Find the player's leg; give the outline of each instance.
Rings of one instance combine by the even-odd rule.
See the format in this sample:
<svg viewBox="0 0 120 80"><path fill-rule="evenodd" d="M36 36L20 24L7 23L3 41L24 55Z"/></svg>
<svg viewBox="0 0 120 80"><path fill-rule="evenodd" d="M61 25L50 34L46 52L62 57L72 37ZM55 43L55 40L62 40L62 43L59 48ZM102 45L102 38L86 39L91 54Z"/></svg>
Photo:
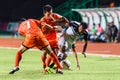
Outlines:
<svg viewBox="0 0 120 80"><path fill-rule="evenodd" d="M60 63L63 58L63 53L60 52L60 49L57 54L57 57L59 61ZM57 66L52 62L49 66L50 68L57 69Z"/></svg>
<svg viewBox="0 0 120 80"><path fill-rule="evenodd" d="M59 51L58 46L58 41L54 40L56 41L49 42L50 46L52 49L52 50L55 54L56 56L58 53L58 49ZM51 65L51 62L52 60L50 56L48 56L46 60L46 65L50 67L51 68L53 68L54 64L53 61Z"/></svg>
<svg viewBox="0 0 120 80"><path fill-rule="evenodd" d="M45 72L46 64L46 60L47 56L46 58L47 54L46 51L43 51L41 58L42 58L43 68L42 72L45 73L46 71Z"/></svg>
<svg viewBox="0 0 120 80"><path fill-rule="evenodd" d="M51 57L49 56L48 56L45 62L47 67L48 65L49 67L49 65L51 61Z"/></svg>
<svg viewBox="0 0 120 80"><path fill-rule="evenodd" d="M42 55L43 70L42 71L44 73L47 71L45 70L46 66L49 66L51 69L54 65L52 67L48 65L50 65L50 63L52 59L51 58L50 56L47 56L47 52L46 51L43 51L43 54ZM47 56L47 57L46 57ZM51 72L52 73L52 72Z"/></svg>
<svg viewBox="0 0 120 80"><path fill-rule="evenodd" d="M61 66L59 61L57 57L50 47L50 45L49 45L43 49L47 51L47 52L51 57L53 62L57 65L58 69L58 71L56 72L60 73L64 73L61 71L62 67L63 66Z"/></svg>
<svg viewBox="0 0 120 80"><path fill-rule="evenodd" d="M64 70L65 69L71 70L71 64L69 60L65 59L61 61L61 66L62 64Z"/></svg>
<svg viewBox="0 0 120 80"><path fill-rule="evenodd" d="M51 68L53 68L54 64L55 63L51 63L50 65L51 59L51 57L49 55L46 60L46 65L50 67ZM56 47L52 48L52 49L56 56L57 56L58 52L58 47Z"/></svg>
<svg viewBox="0 0 120 80"><path fill-rule="evenodd" d="M22 54L29 48L27 48L22 45L21 44L20 49L19 47L17 54L16 52L15 61L14 67L9 73L9 74L13 74L17 71L19 70L19 64L22 58Z"/></svg>

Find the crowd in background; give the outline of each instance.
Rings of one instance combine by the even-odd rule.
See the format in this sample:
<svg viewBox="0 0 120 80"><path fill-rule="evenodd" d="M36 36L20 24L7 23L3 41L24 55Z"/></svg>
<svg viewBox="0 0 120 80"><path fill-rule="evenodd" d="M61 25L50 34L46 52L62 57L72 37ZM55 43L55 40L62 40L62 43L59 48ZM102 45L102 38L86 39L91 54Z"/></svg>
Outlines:
<svg viewBox="0 0 120 80"><path fill-rule="evenodd" d="M90 24L87 29L87 30L89 34L88 38L90 42L106 42L104 43L108 42L115 43L120 43L120 20L118 24L119 25L116 25L114 20L110 21L111 20L107 20L108 22L107 21L106 26L102 26L102 23L94 23L93 21L92 25ZM109 5L109 8L114 8L115 7L115 3L113 2L112 1ZM83 40L81 38L77 40Z"/></svg>
<svg viewBox="0 0 120 80"><path fill-rule="evenodd" d="M89 25L87 29L87 30L89 34L89 35L88 39L92 42L110 42L119 43L120 41L120 31L114 23L115 22L109 22L107 25L106 29L104 30L102 26L100 25L102 24L97 24L93 23L93 27L91 29Z"/></svg>

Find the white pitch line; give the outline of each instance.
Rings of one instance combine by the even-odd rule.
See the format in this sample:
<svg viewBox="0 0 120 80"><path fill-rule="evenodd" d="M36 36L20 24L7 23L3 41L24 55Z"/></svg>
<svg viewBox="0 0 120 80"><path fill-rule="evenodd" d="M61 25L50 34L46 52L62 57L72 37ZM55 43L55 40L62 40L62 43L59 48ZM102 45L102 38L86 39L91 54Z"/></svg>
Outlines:
<svg viewBox="0 0 120 80"><path fill-rule="evenodd" d="M88 55L92 55L104 57L120 57L120 55L116 55L106 54L98 54L94 53L96 54L90 53L85 53Z"/></svg>
<svg viewBox="0 0 120 80"><path fill-rule="evenodd" d="M114 57L120 57L120 55L116 55L106 54L98 54L94 53L95 54L91 53L86 53L86 55L92 55L105 57L111 57L109 56ZM2 48L11 49L17 49L19 48L11 47L0 47L2 50ZM39 51L39 49L35 49L33 48L28 50L35 51ZM92 52L98 52L99 53L100 51L91 51ZM100 52L109 52L107 51L102 51ZM80 54L82 53L80 52L76 52ZM71 51L70 53L72 53Z"/></svg>
<svg viewBox="0 0 120 80"><path fill-rule="evenodd" d="M2 48L11 49L17 49L19 48L11 47L0 47L2 50ZM28 49L30 50L37 51L39 49L37 49L31 48L33 49Z"/></svg>

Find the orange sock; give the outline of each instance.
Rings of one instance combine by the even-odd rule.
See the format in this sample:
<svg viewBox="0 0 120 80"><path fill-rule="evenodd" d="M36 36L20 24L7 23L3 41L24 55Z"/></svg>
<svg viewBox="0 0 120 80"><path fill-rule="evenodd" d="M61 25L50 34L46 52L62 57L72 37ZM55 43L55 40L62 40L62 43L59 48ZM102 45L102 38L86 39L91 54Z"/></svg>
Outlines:
<svg viewBox="0 0 120 80"><path fill-rule="evenodd" d="M46 58L46 56L42 55L42 58L43 68L47 67L46 66L46 62L45 64Z"/></svg>
<svg viewBox="0 0 120 80"><path fill-rule="evenodd" d="M15 67L20 65L19 64L19 63L22 57L22 52L20 51L18 52L17 53L15 59Z"/></svg>
<svg viewBox="0 0 120 80"><path fill-rule="evenodd" d="M61 66L59 61L56 55L52 52L50 55L52 59L53 63L55 63L56 64L58 68L62 69L62 66Z"/></svg>
<svg viewBox="0 0 120 80"><path fill-rule="evenodd" d="M51 57L49 55L46 60L46 66L50 66L49 65L51 61Z"/></svg>

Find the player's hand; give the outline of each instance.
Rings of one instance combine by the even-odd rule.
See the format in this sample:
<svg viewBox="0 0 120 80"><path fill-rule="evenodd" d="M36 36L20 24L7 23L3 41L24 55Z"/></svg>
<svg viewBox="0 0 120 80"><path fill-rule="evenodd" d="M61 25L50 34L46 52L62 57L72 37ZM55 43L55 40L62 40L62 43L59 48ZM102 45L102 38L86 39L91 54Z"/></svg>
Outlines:
<svg viewBox="0 0 120 80"><path fill-rule="evenodd" d="M80 65L78 63L77 66L78 70L80 70Z"/></svg>
<svg viewBox="0 0 120 80"><path fill-rule="evenodd" d="M54 26L53 29L57 31L61 31L60 32L62 31L62 27L60 26Z"/></svg>
<svg viewBox="0 0 120 80"><path fill-rule="evenodd" d="M86 52L82 52L82 54L84 57L85 59L87 57L85 53Z"/></svg>
<svg viewBox="0 0 120 80"><path fill-rule="evenodd" d="M65 26L68 27L69 27L69 23L66 23Z"/></svg>

